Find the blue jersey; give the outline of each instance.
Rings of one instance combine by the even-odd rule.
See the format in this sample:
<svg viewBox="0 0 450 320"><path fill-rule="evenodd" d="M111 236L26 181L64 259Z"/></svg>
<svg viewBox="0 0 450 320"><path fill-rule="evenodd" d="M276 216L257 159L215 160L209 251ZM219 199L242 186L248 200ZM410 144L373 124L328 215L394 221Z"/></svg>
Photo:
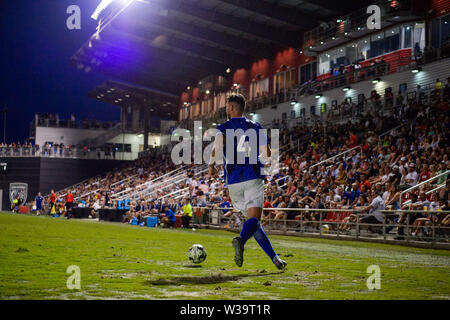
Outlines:
<svg viewBox="0 0 450 320"><path fill-rule="evenodd" d="M38 210L42 209L42 205L43 197L41 196L36 196L35 200L36 202L36 209Z"/></svg>
<svg viewBox="0 0 450 320"><path fill-rule="evenodd" d="M224 177L227 184L233 184L255 179L264 178L263 171L263 164L259 161L260 149L261 146L267 145L267 137L265 132L259 132L264 128L258 123L243 117L233 118L216 127L223 135L223 154L225 159L224 168ZM253 129L255 133L256 133L252 139L256 138L255 143L251 142L249 136L240 135L236 135L233 140L227 139L227 130L232 130L233 133L240 129L245 133L249 129ZM233 141L233 147L228 149L233 150L233 154L227 154L227 140ZM254 158L255 150L250 149L248 145L256 146L256 162ZM240 159L245 159L241 164Z"/></svg>
<svg viewBox="0 0 450 320"><path fill-rule="evenodd" d="M171 222L175 223L176 221L176 216L174 212L170 209L168 209L166 213L165 211L165 216L169 218Z"/></svg>
<svg viewBox="0 0 450 320"><path fill-rule="evenodd" d="M226 201L222 203L221 202L220 208L230 208L231 206L230 202ZM225 210L222 210L224 214L229 210L223 209Z"/></svg>

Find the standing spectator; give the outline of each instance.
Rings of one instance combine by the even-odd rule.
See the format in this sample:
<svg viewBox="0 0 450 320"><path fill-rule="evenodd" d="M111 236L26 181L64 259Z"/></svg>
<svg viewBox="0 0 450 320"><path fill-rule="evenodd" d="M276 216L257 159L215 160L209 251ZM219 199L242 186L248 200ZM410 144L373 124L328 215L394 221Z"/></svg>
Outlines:
<svg viewBox="0 0 450 320"><path fill-rule="evenodd" d="M72 211L73 205L74 197L71 191L69 190L65 198L66 205L67 219L70 219L72 215Z"/></svg>
<svg viewBox="0 0 450 320"><path fill-rule="evenodd" d="M52 188L51 192L50 201L50 210L49 214L56 214L56 204L57 196Z"/></svg>
<svg viewBox="0 0 450 320"><path fill-rule="evenodd" d="M189 228L189 224L192 217L193 210L191 205L190 202L189 198L186 198L185 200L185 204L182 209L183 210L183 214L182 219L183 228Z"/></svg>

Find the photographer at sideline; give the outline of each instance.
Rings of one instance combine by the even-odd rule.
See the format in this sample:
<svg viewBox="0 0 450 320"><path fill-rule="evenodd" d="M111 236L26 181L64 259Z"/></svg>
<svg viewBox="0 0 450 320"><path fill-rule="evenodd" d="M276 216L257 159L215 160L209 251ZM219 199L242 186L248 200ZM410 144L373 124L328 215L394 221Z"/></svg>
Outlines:
<svg viewBox="0 0 450 320"><path fill-rule="evenodd" d="M164 206L164 212L165 216L161 218L161 222L164 223L164 228L174 227L176 222L176 218L175 214L168 206Z"/></svg>

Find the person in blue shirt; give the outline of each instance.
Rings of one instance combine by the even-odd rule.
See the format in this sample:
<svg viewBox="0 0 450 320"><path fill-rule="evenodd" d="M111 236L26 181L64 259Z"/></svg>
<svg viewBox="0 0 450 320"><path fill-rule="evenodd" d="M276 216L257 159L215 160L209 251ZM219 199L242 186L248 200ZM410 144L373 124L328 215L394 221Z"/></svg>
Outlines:
<svg viewBox="0 0 450 320"><path fill-rule="evenodd" d="M227 98L226 111L229 120L217 127L217 132L209 165L209 176L212 178L217 176L217 170L215 164L224 162L224 176L232 203L234 207L248 217L247 221L243 224L240 236L233 238L232 243L235 250L235 262L238 267L242 267L244 259L243 255L245 243L253 236L278 269L284 269L287 263L279 258L272 246L260 223L264 200L264 163L269 163L270 150L267 144L267 137L261 125L244 117L245 99L243 95L233 94Z"/></svg>
<svg viewBox="0 0 450 320"><path fill-rule="evenodd" d="M161 218L161 222L164 223L164 227L174 227L174 226L176 222L176 216L174 212L167 206L164 206L164 212L165 216Z"/></svg>
<svg viewBox="0 0 450 320"><path fill-rule="evenodd" d="M223 201L220 205L220 208L229 208L231 207L231 203L228 201L227 200ZM224 215L226 213L230 210L226 209L225 209L222 210Z"/></svg>
<svg viewBox="0 0 450 320"><path fill-rule="evenodd" d="M35 198L36 208L36 214L39 215L40 215L40 211L42 210L42 203L44 199L41 195L41 192L38 192L38 194Z"/></svg>
<svg viewBox="0 0 450 320"><path fill-rule="evenodd" d="M358 199L361 194L361 192L358 188L358 184L357 183L353 183L352 185L352 189L349 193L348 191L347 204L348 205L350 209L351 208L354 206Z"/></svg>

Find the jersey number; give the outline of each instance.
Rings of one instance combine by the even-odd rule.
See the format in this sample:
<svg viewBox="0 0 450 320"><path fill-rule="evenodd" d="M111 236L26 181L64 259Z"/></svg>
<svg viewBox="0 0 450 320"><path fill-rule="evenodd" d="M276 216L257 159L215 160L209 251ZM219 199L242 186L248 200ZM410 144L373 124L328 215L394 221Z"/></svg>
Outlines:
<svg viewBox="0 0 450 320"><path fill-rule="evenodd" d="M241 136L239 141L237 145L237 152L245 152L245 157L250 157L250 153L251 149L249 145L248 141L245 140L246 136Z"/></svg>

